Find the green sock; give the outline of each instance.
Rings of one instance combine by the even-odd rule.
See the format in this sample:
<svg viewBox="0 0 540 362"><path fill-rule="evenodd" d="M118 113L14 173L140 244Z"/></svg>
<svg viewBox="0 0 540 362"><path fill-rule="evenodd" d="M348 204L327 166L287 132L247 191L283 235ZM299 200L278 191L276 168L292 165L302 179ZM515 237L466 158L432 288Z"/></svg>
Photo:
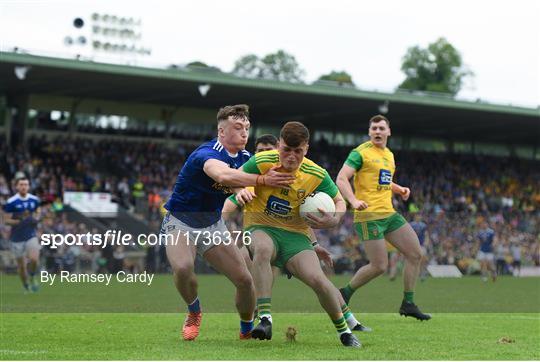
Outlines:
<svg viewBox="0 0 540 362"><path fill-rule="evenodd" d="M414 292L412 291L409 292L405 291L404 294L404 301L411 303L414 303Z"/></svg>
<svg viewBox="0 0 540 362"><path fill-rule="evenodd" d="M271 315L271 298L258 298L257 301L258 314L259 318L265 317L270 317Z"/></svg>
<svg viewBox="0 0 540 362"><path fill-rule="evenodd" d="M341 308L343 315L346 320L352 315L352 311L351 313L350 309L347 304L344 304Z"/></svg>
<svg viewBox="0 0 540 362"><path fill-rule="evenodd" d="M356 290L351 287L350 283L349 283L342 289L345 295L346 299L350 299Z"/></svg>
<svg viewBox="0 0 540 362"><path fill-rule="evenodd" d="M344 333L351 333L349 328L346 322L344 317L342 316L341 318L332 321L337 331L340 335Z"/></svg>

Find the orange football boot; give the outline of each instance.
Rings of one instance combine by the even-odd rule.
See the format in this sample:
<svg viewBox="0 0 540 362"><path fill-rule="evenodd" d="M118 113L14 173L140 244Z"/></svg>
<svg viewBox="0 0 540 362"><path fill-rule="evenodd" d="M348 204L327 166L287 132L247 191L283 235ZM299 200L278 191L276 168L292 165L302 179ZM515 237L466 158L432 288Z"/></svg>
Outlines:
<svg viewBox="0 0 540 362"><path fill-rule="evenodd" d="M194 340L199 334L200 327L202 318L202 312L196 313L188 313L183 325L182 332L182 336L184 340Z"/></svg>

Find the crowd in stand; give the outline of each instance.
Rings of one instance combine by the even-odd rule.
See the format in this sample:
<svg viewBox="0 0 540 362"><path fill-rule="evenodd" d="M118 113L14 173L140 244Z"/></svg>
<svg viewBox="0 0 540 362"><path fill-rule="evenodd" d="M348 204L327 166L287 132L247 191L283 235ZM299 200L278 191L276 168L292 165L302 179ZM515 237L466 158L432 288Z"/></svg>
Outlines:
<svg viewBox="0 0 540 362"><path fill-rule="evenodd" d="M395 181L412 189L412 197L406 202L395 199L395 207L410 220L419 213L428 227L428 250L431 264L456 264L463 272L474 272L476 267L475 256L478 245L476 234L481 220L486 220L496 232L500 258L505 261L502 270L507 271L515 256L509 252L511 245L520 245L524 264L540 265L540 163L536 161L513 158L490 157L466 154L432 153L413 151L395 151L397 170ZM31 181L31 192L40 196L46 210L45 216L39 227L41 232L52 230L56 232L88 232L88 226L70 222L62 212L62 196L65 191L108 192L121 205L147 222L153 230L158 231L161 218L161 207L169 195L179 170L192 148L181 146L174 148L150 142L122 142L118 141L58 138L48 142L43 136L29 139L27 148L18 147L10 150L4 145L0 147L0 204L15 192L11 183L17 172L23 172ZM352 216L347 214L338 228L316 232L319 242L335 255L336 272L352 271L367 262L363 248L357 241L352 228ZM93 269L122 267L119 260L115 267L115 255L120 260L122 250L101 251L90 248L78 250L55 250L53 255L47 255L50 268L69 268L82 263ZM311 145L308 157L327 169L334 179L351 148L330 145L323 140ZM148 249L150 268L157 270L164 268L163 251ZM0 228L0 239L7 239L7 227Z"/></svg>

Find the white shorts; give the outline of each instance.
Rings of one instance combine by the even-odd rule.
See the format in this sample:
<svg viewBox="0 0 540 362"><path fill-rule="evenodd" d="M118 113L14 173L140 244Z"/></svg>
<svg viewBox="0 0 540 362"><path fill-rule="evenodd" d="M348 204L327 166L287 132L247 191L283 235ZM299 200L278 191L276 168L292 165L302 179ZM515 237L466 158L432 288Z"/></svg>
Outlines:
<svg viewBox="0 0 540 362"><path fill-rule="evenodd" d="M232 243L230 232L222 219L210 226L202 228L194 228L184 223L169 213L167 213L162 224L161 232L167 234L171 234L176 236L178 232L182 233L188 236L188 245L196 245L197 252L201 257L209 250L214 247L221 244L227 245L231 245Z"/></svg>
<svg viewBox="0 0 540 362"><path fill-rule="evenodd" d="M479 251L478 250L477 256L477 260L481 261L485 261L484 260L493 262L494 260L494 253Z"/></svg>
<svg viewBox="0 0 540 362"><path fill-rule="evenodd" d="M37 237L34 237L26 241L16 242L11 242L11 250L14 255L16 258L20 258L26 256L26 252L32 250L38 251L41 250L41 246L39 242L38 241Z"/></svg>

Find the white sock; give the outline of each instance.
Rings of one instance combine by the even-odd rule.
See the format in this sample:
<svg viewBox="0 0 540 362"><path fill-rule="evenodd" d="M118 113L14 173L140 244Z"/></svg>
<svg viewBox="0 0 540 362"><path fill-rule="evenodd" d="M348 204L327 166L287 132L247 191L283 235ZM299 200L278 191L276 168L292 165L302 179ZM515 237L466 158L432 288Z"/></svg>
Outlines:
<svg viewBox="0 0 540 362"><path fill-rule="evenodd" d="M348 318L346 318L346 321L349 328L353 328L357 325L360 324L358 320L357 321L353 313L351 312Z"/></svg>

